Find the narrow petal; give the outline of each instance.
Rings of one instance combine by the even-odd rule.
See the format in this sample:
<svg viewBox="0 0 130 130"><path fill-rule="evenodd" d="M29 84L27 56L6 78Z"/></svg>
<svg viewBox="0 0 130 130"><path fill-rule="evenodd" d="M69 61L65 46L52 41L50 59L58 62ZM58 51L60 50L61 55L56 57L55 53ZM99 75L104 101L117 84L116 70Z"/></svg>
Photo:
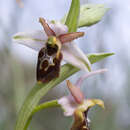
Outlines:
<svg viewBox="0 0 130 130"><path fill-rule="evenodd" d="M67 62L75 66L80 69L87 71L87 72L91 70L91 65L87 57L81 50L78 46L75 46L77 45L73 42L69 43L63 44L62 49L62 51L61 49L63 55L63 59Z"/></svg>
<svg viewBox="0 0 130 130"><path fill-rule="evenodd" d="M44 18L39 18L39 21L42 25L44 29L44 30L49 38L51 36L56 36L55 32L50 28L48 24L45 20Z"/></svg>
<svg viewBox="0 0 130 130"><path fill-rule="evenodd" d="M62 44L67 42L71 42L71 41L83 36L84 34L84 32L75 32L71 33L63 34L58 37L60 40Z"/></svg>
<svg viewBox="0 0 130 130"><path fill-rule="evenodd" d="M68 31L68 27L66 25L62 24L59 22L54 22L56 21L52 22L48 21L48 24L51 29L56 33L56 36L58 36L62 34L66 34Z"/></svg>
<svg viewBox="0 0 130 130"><path fill-rule="evenodd" d="M80 77L77 81L75 85L79 87L80 87L82 83L85 79L94 75L95 75L106 72L108 70L106 69L98 69L100 70L93 71L86 74Z"/></svg>
<svg viewBox="0 0 130 130"><path fill-rule="evenodd" d="M58 100L59 105L60 104L64 111L64 115L67 116L71 116L75 113L74 112L76 109L78 105L77 103L68 96L66 96L62 97L62 98Z"/></svg>
<svg viewBox="0 0 130 130"><path fill-rule="evenodd" d="M79 104L83 103L84 97L83 93L81 92L80 88L79 88L75 86L68 80L66 81L67 83L67 85L71 93L71 94L75 100L75 102Z"/></svg>
<svg viewBox="0 0 130 130"><path fill-rule="evenodd" d="M44 31L38 30L40 31L25 32L20 32L14 35L13 38L13 42L15 42L21 44L22 44L37 51L39 51L43 46L44 48L44 46L46 42L48 37L47 36Z"/></svg>

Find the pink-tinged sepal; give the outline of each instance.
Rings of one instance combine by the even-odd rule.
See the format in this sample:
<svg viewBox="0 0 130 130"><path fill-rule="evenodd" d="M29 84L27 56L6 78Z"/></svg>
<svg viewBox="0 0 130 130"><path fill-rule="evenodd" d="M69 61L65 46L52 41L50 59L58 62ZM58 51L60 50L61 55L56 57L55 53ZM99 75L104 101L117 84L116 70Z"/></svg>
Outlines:
<svg viewBox="0 0 130 130"><path fill-rule="evenodd" d="M84 80L92 76L103 73L107 71L107 69L101 69L87 73L79 78L75 84L77 87L80 87Z"/></svg>

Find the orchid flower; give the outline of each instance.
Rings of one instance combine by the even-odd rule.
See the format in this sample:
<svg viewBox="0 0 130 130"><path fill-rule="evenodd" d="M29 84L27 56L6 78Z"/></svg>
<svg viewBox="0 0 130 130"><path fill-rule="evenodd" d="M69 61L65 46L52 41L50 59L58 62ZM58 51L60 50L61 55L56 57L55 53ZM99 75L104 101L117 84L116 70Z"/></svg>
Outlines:
<svg viewBox="0 0 130 130"><path fill-rule="evenodd" d="M35 31L31 32L21 32L14 35L13 40L14 42L22 44L31 48L39 52L39 56L41 52L42 53L45 53L45 50L42 48L44 48L48 45L50 45L52 47L56 45L57 48L58 46L58 49L55 56L49 56L49 55L45 57L50 65L47 66L43 63L39 66L45 66L47 67L45 68L45 72L51 65L52 67L55 63L54 64L54 59L56 56L57 60L59 57L58 65L57 65L58 67L63 56L63 60L64 60L69 63L78 68L87 71L91 71L91 65L87 57L86 56L75 43L74 41L75 39L83 36L85 34L82 32L78 32L68 33L68 28L66 25L62 24L59 22L53 22L47 21L42 18L39 19L39 20L42 25L44 29L44 30ZM56 75L58 76L59 75L55 73L55 75ZM42 62L43 62L43 57L42 58ZM51 51L52 53L52 48ZM41 76L41 71L40 74ZM54 48L53 49L54 51Z"/></svg>
<svg viewBox="0 0 130 130"><path fill-rule="evenodd" d="M100 69L102 70L98 70L96 71L90 72L80 77L77 81L75 85L73 85L68 79L67 82L67 86L71 94L72 95L65 96L59 99L58 102L60 104L64 111L64 115L67 116L73 116L74 118L74 122L72 127L71 130L89 130L88 125L88 119L87 115L89 108L90 108L96 105L96 104L104 108L104 104L102 100L96 99L85 99L83 94L80 89L80 87L82 83L84 80L85 79L91 76L108 71L105 69Z"/></svg>

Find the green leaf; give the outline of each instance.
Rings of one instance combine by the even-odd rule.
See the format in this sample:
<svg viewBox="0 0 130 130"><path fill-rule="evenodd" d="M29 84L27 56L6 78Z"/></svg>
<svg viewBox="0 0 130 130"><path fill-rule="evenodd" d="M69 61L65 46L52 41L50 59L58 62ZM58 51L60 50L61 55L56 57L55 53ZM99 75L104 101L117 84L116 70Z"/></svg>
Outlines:
<svg viewBox="0 0 130 130"><path fill-rule="evenodd" d="M69 64L66 64L62 66L61 69L59 78L57 78L48 83L44 84L38 84L38 83L34 86L24 102L18 115L18 117L16 123L15 130L26 130L27 123L29 123L28 120L32 115L32 113L42 97L51 89L75 73L79 71L79 69ZM94 63L100 60L113 54L113 53L103 53L99 54L90 54L89 53L88 58L92 64L93 63ZM92 57L94 56L95 58Z"/></svg>
<svg viewBox="0 0 130 130"><path fill-rule="evenodd" d="M93 54L88 54L89 59L91 64L92 64L101 60L109 56L114 55L114 53L91 53Z"/></svg>
<svg viewBox="0 0 130 130"><path fill-rule="evenodd" d="M80 10L80 14L79 18L78 27L90 26L95 24L99 22L107 11L108 11L108 8L105 8L104 5L98 4L84 4L86 5L82 5ZM66 18L67 14L61 21L63 23L65 23Z"/></svg>
<svg viewBox="0 0 130 130"><path fill-rule="evenodd" d="M72 0L71 6L67 17L66 20L65 24L68 26L69 30L69 32L76 32L79 18L80 8L80 4L79 0Z"/></svg>

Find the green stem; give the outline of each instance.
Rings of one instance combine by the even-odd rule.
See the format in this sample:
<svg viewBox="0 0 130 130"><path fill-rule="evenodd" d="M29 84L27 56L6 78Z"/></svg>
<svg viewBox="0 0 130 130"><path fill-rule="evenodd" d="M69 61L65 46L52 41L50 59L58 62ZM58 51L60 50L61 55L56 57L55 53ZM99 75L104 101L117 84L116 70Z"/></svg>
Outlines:
<svg viewBox="0 0 130 130"><path fill-rule="evenodd" d="M53 107L60 107L60 106L57 101L58 100L51 100L53 101L49 101L41 104L36 107L35 108L32 113L33 114L34 114L39 111L46 108Z"/></svg>
<svg viewBox="0 0 130 130"><path fill-rule="evenodd" d="M58 107L62 107L58 104L57 100L51 100L53 101L49 101L41 104L35 107L31 114L31 115L28 119L26 124L24 130L28 130L27 129L31 121L34 114L39 111L47 108Z"/></svg>

